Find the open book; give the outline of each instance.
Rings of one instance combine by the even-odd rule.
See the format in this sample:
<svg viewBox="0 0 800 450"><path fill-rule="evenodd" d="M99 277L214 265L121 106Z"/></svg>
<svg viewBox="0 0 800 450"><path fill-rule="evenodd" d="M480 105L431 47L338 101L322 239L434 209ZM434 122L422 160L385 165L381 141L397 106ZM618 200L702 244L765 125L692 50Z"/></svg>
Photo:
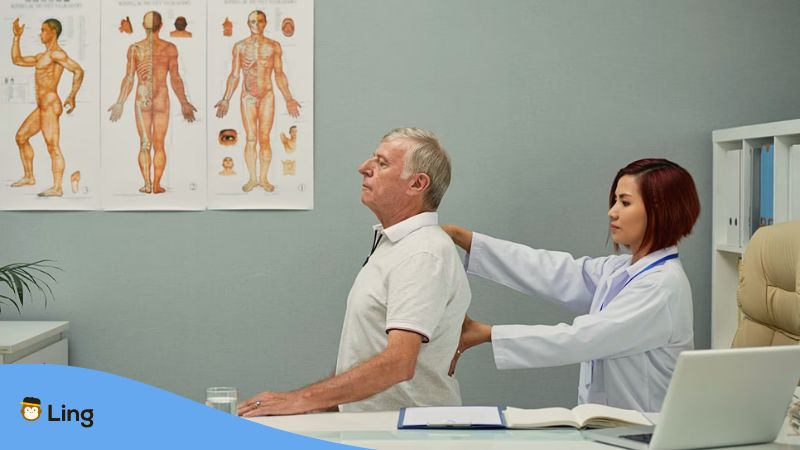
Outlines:
<svg viewBox="0 0 800 450"><path fill-rule="evenodd" d="M496 406L429 407L414 407L402 408L399 415L398 428L492 428L531 429L562 426L578 428L600 428L633 425L652 425L641 412L596 404L583 404L572 409L560 408L525 409L508 407L503 411Z"/></svg>
<svg viewBox="0 0 800 450"><path fill-rule="evenodd" d="M579 428L603 428L634 425L652 425L650 421L639 411L623 409L599 404L583 404L570 409L560 408L524 409L509 407L505 409L504 414L507 428L522 429L530 429L559 426L565 426Z"/></svg>

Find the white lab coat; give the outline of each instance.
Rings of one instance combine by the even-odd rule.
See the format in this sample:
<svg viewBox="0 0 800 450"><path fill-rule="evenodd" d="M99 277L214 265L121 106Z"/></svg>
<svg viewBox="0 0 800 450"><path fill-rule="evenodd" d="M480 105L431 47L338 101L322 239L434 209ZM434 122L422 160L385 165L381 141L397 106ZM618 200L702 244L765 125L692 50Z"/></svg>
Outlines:
<svg viewBox="0 0 800 450"><path fill-rule="evenodd" d="M531 368L566 365L580 362L579 403L598 403L642 411L660 411L679 352L693 349L693 315L691 289L679 259L672 259L641 273L642 269L666 255L677 253L676 246L654 252L631 265L631 255L615 255L598 258L573 258L569 253L540 250L473 232L472 248L466 262L468 272L494 281L529 295L537 296L565 306L578 314L571 325L507 325L492 327L492 345L497 369Z"/></svg>

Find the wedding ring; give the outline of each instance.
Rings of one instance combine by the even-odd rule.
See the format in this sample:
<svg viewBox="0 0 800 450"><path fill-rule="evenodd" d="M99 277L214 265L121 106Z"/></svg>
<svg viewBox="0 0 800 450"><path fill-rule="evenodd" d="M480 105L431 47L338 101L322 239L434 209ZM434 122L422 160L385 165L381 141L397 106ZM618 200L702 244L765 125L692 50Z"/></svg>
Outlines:
<svg viewBox="0 0 800 450"><path fill-rule="evenodd" d="M256 409L260 407L261 403L261 401L256 401L254 404L254 408L256 408Z"/></svg>

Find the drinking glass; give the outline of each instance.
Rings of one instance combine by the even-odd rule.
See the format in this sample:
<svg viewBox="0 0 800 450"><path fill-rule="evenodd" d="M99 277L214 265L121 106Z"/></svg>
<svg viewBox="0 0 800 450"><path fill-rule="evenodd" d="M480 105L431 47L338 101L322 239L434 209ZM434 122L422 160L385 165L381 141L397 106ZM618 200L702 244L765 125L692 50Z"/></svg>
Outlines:
<svg viewBox="0 0 800 450"><path fill-rule="evenodd" d="M207 388L206 405L207 406L226 412L230 414L236 415L237 411L238 390L233 387L211 387Z"/></svg>

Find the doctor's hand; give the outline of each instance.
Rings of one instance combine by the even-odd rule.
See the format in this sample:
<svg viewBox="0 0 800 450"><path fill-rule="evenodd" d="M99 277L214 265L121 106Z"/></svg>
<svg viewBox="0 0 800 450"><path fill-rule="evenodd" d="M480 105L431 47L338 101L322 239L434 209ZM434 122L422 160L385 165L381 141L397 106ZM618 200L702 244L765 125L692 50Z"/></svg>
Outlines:
<svg viewBox="0 0 800 450"><path fill-rule="evenodd" d="M451 238L455 244L463 249L467 252L470 252L471 248L473 232L463 227L457 225L448 224L440 226Z"/></svg>
<svg viewBox="0 0 800 450"><path fill-rule="evenodd" d="M304 406L302 397L295 392L275 392L265 391L247 400L240 404L237 411L237 415L245 417L249 417L275 415L286 415L301 414L308 411Z"/></svg>
<svg viewBox="0 0 800 450"><path fill-rule="evenodd" d="M460 357L467 349L483 343L491 341L491 325L470 319L467 315L462 325L461 335L458 346L449 368L448 375L453 377L456 366Z"/></svg>

